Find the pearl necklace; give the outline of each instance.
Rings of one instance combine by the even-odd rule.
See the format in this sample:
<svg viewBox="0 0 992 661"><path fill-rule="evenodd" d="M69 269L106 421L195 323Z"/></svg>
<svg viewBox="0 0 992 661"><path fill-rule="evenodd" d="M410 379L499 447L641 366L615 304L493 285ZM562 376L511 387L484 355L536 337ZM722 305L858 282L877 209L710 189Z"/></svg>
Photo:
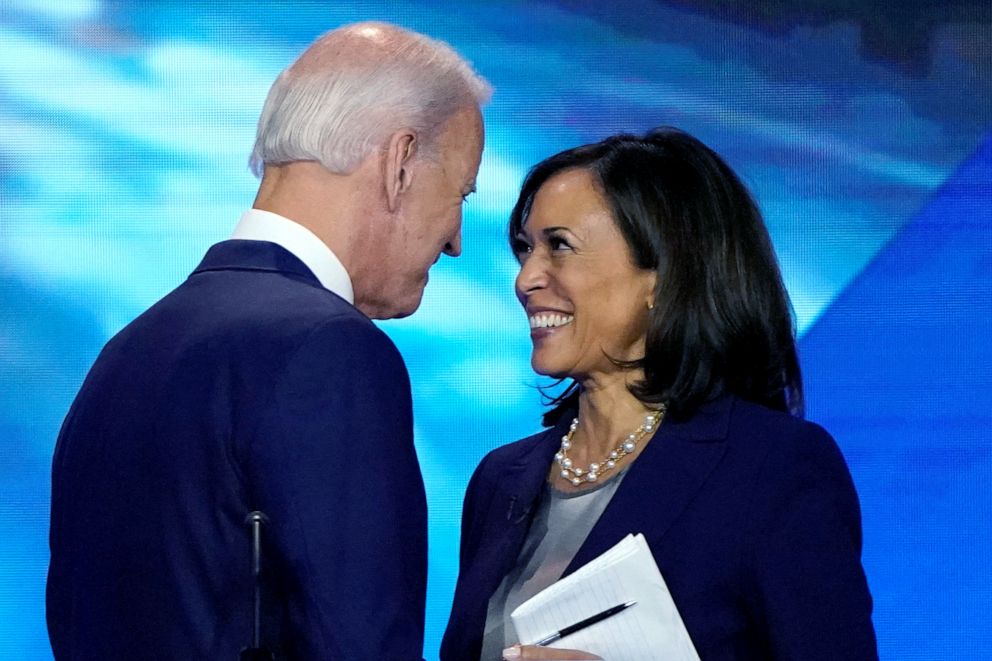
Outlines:
<svg viewBox="0 0 992 661"><path fill-rule="evenodd" d="M635 452L638 443L648 434L658 427L665 414L666 408L663 403L658 410L646 415L643 423L633 432L626 437L603 461L590 463L586 469L574 467L572 461L567 455L568 451L572 446L572 439L579 425L579 418L574 418L566 435L562 437L560 450L555 456L555 460L561 468L560 477L571 482L573 486L578 486L584 482L596 482L601 475L615 468L617 464L622 458Z"/></svg>

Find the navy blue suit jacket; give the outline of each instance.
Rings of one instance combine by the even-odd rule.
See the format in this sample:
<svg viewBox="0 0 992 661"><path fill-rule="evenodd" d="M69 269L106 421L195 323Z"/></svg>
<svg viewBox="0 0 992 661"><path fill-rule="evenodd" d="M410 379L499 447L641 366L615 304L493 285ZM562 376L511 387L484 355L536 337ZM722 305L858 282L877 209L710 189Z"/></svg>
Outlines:
<svg viewBox="0 0 992 661"><path fill-rule="evenodd" d="M409 660L422 658L426 573L426 498L413 443L409 381L402 359L389 339L353 306L324 288L298 258L273 243L231 240L213 246L190 278L116 335L101 352L67 415L55 449L47 606L49 633L56 659L235 660L252 635L247 513L260 509L271 521L264 530L263 567L266 577L264 642L286 659Z"/></svg>
<svg viewBox="0 0 992 661"><path fill-rule="evenodd" d="M860 507L848 470L835 442L821 427L726 395L709 403L687 421L666 420L630 468L608 506L567 569L565 576L609 549L629 533L643 533L702 660L866 661L878 658L871 616L872 604L861 563ZM549 468L571 417L566 416L557 427L495 450L485 457L469 483L463 513L460 572L449 623L442 645L441 661L478 660L488 600L515 562Z"/></svg>

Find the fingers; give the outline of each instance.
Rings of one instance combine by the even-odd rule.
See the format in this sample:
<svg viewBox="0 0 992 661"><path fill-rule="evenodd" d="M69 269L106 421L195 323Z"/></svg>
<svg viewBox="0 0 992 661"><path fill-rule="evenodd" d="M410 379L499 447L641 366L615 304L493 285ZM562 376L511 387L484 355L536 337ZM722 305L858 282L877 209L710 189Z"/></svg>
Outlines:
<svg viewBox="0 0 992 661"><path fill-rule="evenodd" d="M601 657L590 653L577 650L559 649L529 645L521 645L517 644L503 650L503 660L508 661L549 660L559 660L564 661L597 660L602 661Z"/></svg>

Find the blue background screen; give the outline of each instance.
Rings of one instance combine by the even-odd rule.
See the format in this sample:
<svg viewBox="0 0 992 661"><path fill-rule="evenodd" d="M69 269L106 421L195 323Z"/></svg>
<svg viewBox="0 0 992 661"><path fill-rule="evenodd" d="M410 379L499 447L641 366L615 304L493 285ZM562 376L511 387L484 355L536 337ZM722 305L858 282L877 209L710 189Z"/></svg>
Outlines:
<svg viewBox="0 0 992 661"><path fill-rule="evenodd" d="M947 2L916 10L917 3L737 2L710 0L330 2L6 0L0 6L0 658L50 659L44 620L50 459L61 420L103 342L185 278L210 245L225 238L253 198L256 184L247 167L257 116L272 79L317 35L342 24L370 18L391 21L448 41L494 85L478 192L466 206L463 256L436 265L421 310L411 318L382 324L408 361L413 386L418 450L425 475L431 516L426 658L435 658L456 579L460 503L470 472L487 450L538 430L541 405L529 359L528 325L511 289L517 267L505 244L505 222L528 167L556 151L620 132L673 124L694 134L725 156L754 192L766 216L796 311L810 417L834 433L848 460L862 499L866 565L883 659L987 659L992 653L992 347L992 22L986 2Z"/></svg>

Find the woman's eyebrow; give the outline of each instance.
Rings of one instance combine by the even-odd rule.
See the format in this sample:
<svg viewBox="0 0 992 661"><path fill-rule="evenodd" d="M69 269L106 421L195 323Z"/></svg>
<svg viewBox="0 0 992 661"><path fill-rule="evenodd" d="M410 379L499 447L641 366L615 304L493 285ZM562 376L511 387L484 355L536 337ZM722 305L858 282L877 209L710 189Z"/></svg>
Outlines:
<svg viewBox="0 0 992 661"><path fill-rule="evenodd" d="M546 239L558 233L563 232L570 234L578 238L582 238L570 228L563 226L554 226L550 227L544 228L539 232L542 238ZM514 235L514 239L526 241L530 241L530 234L523 228Z"/></svg>
<svg viewBox="0 0 992 661"><path fill-rule="evenodd" d="M552 227L544 228L541 232L545 239L559 233L566 233L582 241L582 237L569 227L561 226L554 226Z"/></svg>

